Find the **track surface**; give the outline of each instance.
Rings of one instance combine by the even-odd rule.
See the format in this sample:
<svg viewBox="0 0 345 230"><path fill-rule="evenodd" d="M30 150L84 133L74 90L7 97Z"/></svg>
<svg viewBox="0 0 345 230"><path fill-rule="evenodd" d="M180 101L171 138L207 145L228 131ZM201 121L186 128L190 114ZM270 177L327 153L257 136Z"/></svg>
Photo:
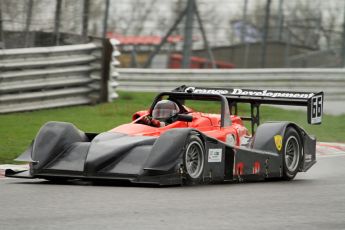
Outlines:
<svg viewBox="0 0 345 230"><path fill-rule="evenodd" d="M108 185L70 184L60 185L50 184L42 180L32 180L6 179L0 180L0 230L12 229L137 229L271 229L345 229L345 155L340 155L326 157L320 157L317 164L307 173L298 175L294 181L286 182L268 182L181 187L154 188L148 187L113 186Z"/></svg>

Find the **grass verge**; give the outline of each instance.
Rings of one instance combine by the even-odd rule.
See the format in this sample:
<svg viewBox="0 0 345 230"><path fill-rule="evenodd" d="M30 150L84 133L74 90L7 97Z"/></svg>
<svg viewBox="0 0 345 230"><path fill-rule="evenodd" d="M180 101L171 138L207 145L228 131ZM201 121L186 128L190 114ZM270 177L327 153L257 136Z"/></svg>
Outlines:
<svg viewBox="0 0 345 230"><path fill-rule="evenodd" d="M48 121L64 121L73 123L80 129L86 132L103 132L121 124L130 122L133 113L139 110L144 110L150 106L156 93L139 93L119 92L120 98L112 103L107 103L95 106L81 106L43 110L39 111L0 115L0 163L13 163L13 159L24 151L31 142L42 125ZM268 121L282 121L286 120L293 121L306 129L309 133L317 136L319 141L341 142L345 142L345 115L339 116L324 115L323 124L319 126L312 126L307 124L307 117L305 112L288 110L273 107L263 106L260 111L262 120L261 123ZM216 108L211 105L206 105L208 110L212 111ZM245 113L249 113L249 109L244 107L239 108ZM199 108L204 109L200 105Z"/></svg>

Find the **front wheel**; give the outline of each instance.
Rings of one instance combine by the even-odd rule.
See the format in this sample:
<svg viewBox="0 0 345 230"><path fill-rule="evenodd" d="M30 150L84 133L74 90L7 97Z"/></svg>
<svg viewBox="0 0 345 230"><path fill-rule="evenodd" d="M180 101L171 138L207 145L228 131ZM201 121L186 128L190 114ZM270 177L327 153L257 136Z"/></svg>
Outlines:
<svg viewBox="0 0 345 230"><path fill-rule="evenodd" d="M296 175L299 170L300 164L302 157L302 143L300 137L295 128L291 127L289 127L285 133L283 141L283 179L288 180L292 180Z"/></svg>
<svg viewBox="0 0 345 230"><path fill-rule="evenodd" d="M201 139L196 135L191 135L188 139L183 157L183 161L184 169L186 176L186 180L187 184L196 184L200 182L201 180L204 167L204 148Z"/></svg>

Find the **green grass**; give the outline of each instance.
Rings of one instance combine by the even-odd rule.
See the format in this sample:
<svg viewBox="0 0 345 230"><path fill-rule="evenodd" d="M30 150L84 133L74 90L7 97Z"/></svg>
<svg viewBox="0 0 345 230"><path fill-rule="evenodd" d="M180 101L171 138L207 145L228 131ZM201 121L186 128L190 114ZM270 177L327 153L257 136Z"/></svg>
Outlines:
<svg viewBox="0 0 345 230"><path fill-rule="evenodd" d="M112 103L108 103L95 106L80 106L45 110L12 114L0 115L0 163L12 163L14 158L24 151L31 142L42 125L48 121L64 121L74 123L77 127L86 132L103 132L121 124L130 122L133 113L139 110L144 110L150 106L155 95L154 93L139 93L119 92L121 98ZM319 141L345 142L345 115L339 116L331 116L325 115L323 119L323 124L319 126L312 126L307 124L306 117L306 113L302 111L293 111L265 106L260 110L261 114L262 122L270 120L288 120L293 121L305 128L309 133L317 136ZM209 103L205 104L195 103L195 108L203 109L216 112L218 108ZM241 107L241 110L248 114L249 110L245 107Z"/></svg>

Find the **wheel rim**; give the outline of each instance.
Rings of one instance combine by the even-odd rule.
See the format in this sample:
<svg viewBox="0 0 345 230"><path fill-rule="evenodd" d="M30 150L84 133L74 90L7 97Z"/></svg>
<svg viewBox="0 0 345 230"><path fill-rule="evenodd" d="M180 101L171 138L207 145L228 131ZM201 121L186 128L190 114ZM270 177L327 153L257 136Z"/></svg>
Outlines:
<svg viewBox="0 0 345 230"><path fill-rule="evenodd" d="M292 172L295 171L298 166L299 159L300 155L299 150L300 152L299 144L297 139L295 136L291 136L287 139L285 147L285 163L288 170Z"/></svg>
<svg viewBox="0 0 345 230"><path fill-rule="evenodd" d="M195 179L199 177L201 175L203 167L204 161L204 157L202 147L200 143L196 141L193 141L188 145L185 156L186 167L187 173L188 173L190 177Z"/></svg>

